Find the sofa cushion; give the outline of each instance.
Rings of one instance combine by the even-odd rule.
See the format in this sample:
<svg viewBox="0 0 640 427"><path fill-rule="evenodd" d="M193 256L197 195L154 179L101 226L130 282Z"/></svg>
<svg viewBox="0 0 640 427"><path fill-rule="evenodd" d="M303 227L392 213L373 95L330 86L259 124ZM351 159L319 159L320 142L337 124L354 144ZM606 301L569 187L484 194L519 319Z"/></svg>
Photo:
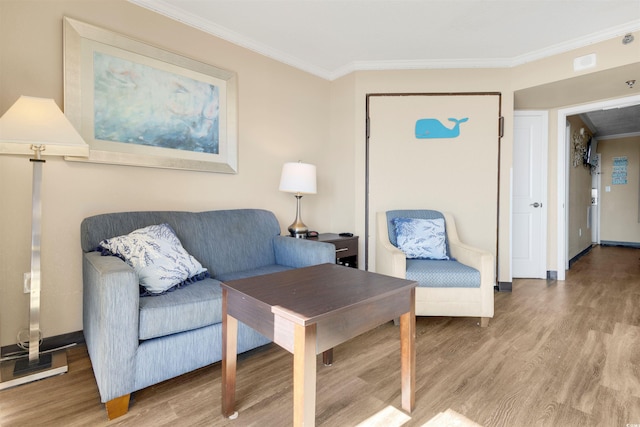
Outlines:
<svg viewBox="0 0 640 427"><path fill-rule="evenodd" d="M139 320L139 339L144 340L195 329L222 322L222 291L218 280L208 278L171 292L156 296L140 297L139 304L140 315Z"/></svg>
<svg viewBox="0 0 640 427"><path fill-rule="evenodd" d="M171 292L156 296L140 297L140 304L139 340L144 340L190 330L222 322L222 292L219 281L238 279L287 270L292 268L275 264L255 269L226 274L218 280L209 278Z"/></svg>
<svg viewBox="0 0 640 427"><path fill-rule="evenodd" d="M452 260L445 261L441 260L428 260L406 259L406 279L418 281L418 287L480 287L480 272L473 268Z"/></svg>
<svg viewBox="0 0 640 427"><path fill-rule="evenodd" d="M150 294L158 294L185 283L191 283L190 278L197 278L207 271L198 261L185 250L171 227L167 224L158 224L135 230L129 234L106 239L100 242L100 247L115 255L119 256L132 266L138 275L141 284Z"/></svg>
<svg viewBox="0 0 640 427"><path fill-rule="evenodd" d="M407 258L412 259L425 259L448 260L446 243L445 222L443 218L432 219L410 218L393 218L396 233L397 247L404 252Z"/></svg>

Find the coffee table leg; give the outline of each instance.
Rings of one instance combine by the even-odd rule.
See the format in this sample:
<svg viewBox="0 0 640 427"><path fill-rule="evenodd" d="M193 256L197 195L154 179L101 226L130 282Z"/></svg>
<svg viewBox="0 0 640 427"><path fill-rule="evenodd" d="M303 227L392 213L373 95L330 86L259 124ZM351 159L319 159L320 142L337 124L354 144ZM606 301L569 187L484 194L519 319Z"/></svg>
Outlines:
<svg viewBox="0 0 640 427"><path fill-rule="evenodd" d="M293 380L294 406L294 426L315 426L316 375L316 324L305 326L296 324L294 334L294 376Z"/></svg>
<svg viewBox="0 0 640 427"><path fill-rule="evenodd" d="M333 360L333 348L332 348L323 352L323 364L326 366L332 366Z"/></svg>
<svg viewBox="0 0 640 427"><path fill-rule="evenodd" d="M222 414L226 417L235 418L238 414L234 411L235 399L236 377L237 343L237 333L238 321L233 317L228 315L227 308L227 290L223 289L222 314L222 409Z"/></svg>
<svg viewBox="0 0 640 427"><path fill-rule="evenodd" d="M415 405L415 289L411 290L411 310L400 317L401 349L401 366L402 388L402 408L406 411L411 413Z"/></svg>

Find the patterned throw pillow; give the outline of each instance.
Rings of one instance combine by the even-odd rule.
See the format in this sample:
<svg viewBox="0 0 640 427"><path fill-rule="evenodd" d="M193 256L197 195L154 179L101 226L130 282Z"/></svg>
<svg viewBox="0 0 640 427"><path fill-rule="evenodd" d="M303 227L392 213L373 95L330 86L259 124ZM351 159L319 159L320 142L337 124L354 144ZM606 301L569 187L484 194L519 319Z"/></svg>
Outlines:
<svg viewBox="0 0 640 427"><path fill-rule="evenodd" d="M184 283L204 278L199 276L208 276L207 271L198 261L185 250L171 227L167 224L149 226L136 230L127 235L120 236L100 241L100 247L125 260L138 274L141 286L150 294L160 294Z"/></svg>
<svg viewBox="0 0 640 427"><path fill-rule="evenodd" d="M443 218L433 219L401 218L394 218L392 221L395 227L398 248L404 252L407 258L414 259L450 260L447 254L446 241L445 222Z"/></svg>

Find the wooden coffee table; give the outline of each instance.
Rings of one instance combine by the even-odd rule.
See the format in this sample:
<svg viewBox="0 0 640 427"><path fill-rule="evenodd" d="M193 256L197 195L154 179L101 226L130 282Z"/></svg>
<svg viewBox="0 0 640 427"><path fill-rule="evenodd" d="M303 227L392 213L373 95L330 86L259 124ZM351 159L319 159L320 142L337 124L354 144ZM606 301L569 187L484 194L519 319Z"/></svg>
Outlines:
<svg viewBox="0 0 640 427"><path fill-rule="evenodd" d="M222 414L227 417L234 417L237 348L237 322L241 321L270 339L294 355L293 395L294 401L293 426L311 426L315 424L316 370L316 355L386 322L400 317L402 409L412 412L415 402L415 290L416 282L364 271L333 264L323 264L293 270L221 283L223 295L222 401Z"/></svg>

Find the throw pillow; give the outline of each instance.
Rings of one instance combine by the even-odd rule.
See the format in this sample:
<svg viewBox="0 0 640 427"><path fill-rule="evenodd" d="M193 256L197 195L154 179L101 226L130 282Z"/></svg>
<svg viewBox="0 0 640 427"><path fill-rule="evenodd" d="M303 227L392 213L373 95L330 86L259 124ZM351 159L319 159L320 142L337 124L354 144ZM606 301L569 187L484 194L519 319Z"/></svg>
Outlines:
<svg viewBox="0 0 640 427"><path fill-rule="evenodd" d="M192 256L185 250L171 227L167 224L149 226L136 230L127 235L120 236L104 240L100 244L101 248L125 260L138 274L141 286L150 294L161 294L181 285L190 283L208 276L207 270Z"/></svg>
<svg viewBox="0 0 640 427"><path fill-rule="evenodd" d="M446 241L445 222L443 218L433 219L403 218L394 218L392 221L395 227L398 248L404 252L407 258L414 259L450 260L447 254Z"/></svg>

